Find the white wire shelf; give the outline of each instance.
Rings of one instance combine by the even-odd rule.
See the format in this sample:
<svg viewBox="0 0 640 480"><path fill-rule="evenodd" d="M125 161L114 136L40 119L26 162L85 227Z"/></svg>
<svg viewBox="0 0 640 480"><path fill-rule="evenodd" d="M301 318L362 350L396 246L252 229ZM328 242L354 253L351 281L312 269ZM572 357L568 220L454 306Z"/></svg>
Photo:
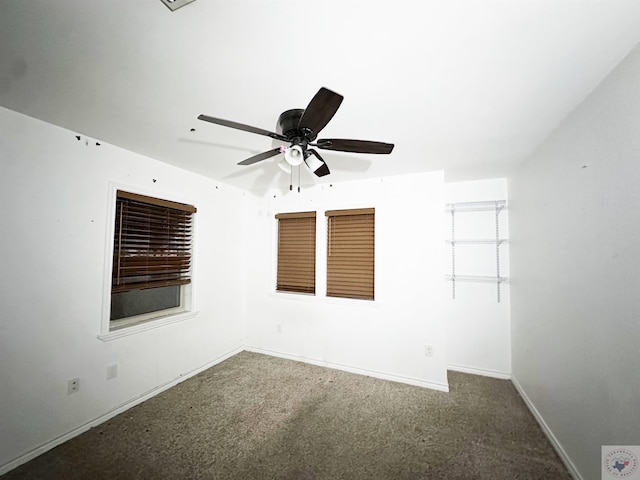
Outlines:
<svg viewBox="0 0 640 480"><path fill-rule="evenodd" d="M501 296L500 286L509 282L509 278L501 275L500 262L500 245L508 243L508 239L500 238L499 217L501 212L506 209L506 200L493 200L491 201L465 202L451 203L445 205L445 211L450 213L451 221L451 238L444 241L451 246L451 274L445 276L445 279L452 282L452 298L456 299L456 285L457 281L466 282L486 283L496 285L497 295L497 301L500 302ZM490 245L494 246L495 254L496 276L467 275L457 275L457 269L461 266L456 264L456 247L459 245ZM484 238L468 238L456 239L456 219L465 217L458 217L457 213L464 213L466 212L494 212L495 230L495 238L490 239Z"/></svg>
<svg viewBox="0 0 640 480"><path fill-rule="evenodd" d="M506 200L497 200L495 201L467 202L450 203L445 205L445 212L466 212L489 211L501 210L506 209Z"/></svg>

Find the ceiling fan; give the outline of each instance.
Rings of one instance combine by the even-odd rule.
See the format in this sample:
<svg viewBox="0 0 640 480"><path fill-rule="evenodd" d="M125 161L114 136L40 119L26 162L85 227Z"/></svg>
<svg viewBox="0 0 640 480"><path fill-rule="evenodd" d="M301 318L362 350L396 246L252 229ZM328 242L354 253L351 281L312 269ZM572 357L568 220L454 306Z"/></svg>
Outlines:
<svg viewBox="0 0 640 480"><path fill-rule="evenodd" d="M305 109L293 109L285 111L279 116L276 128L277 132L273 132L236 122L199 114L198 119L212 123L270 137L274 139L289 143L289 147L282 146L256 155L239 162L238 165L250 165L283 153L290 170L293 166L299 166L304 162L315 175L321 177L330 173L327 164L315 149L340 151L353 153L390 154L394 148L394 144L372 141L345 139L322 139L316 140L318 134L330 121L338 109L344 97L322 86Z"/></svg>

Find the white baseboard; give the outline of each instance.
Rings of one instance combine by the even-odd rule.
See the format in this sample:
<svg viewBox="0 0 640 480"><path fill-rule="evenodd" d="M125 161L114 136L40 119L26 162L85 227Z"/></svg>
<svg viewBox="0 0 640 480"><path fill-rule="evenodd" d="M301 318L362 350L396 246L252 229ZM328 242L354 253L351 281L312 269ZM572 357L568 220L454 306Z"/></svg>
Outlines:
<svg viewBox="0 0 640 480"><path fill-rule="evenodd" d="M392 374L345 365L318 360L290 354L251 346L245 345L245 350L252 352L278 357L310 364L323 367L335 369L357 374L411 385L446 392L450 391L448 384L429 382L416 378Z"/></svg>
<svg viewBox="0 0 640 480"><path fill-rule="evenodd" d="M490 377L500 379L504 379L508 380L512 378L510 373L487 369L466 366L453 364L447 365L447 369L459 372Z"/></svg>
<svg viewBox="0 0 640 480"><path fill-rule="evenodd" d="M564 464L567 468L574 480L583 480L583 478L574 464L562 446L527 395L515 376L511 375L511 379L513 384L534 417Z"/></svg>
<svg viewBox="0 0 640 480"><path fill-rule="evenodd" d="M122 404L77 428L33 449L26 453L0 466L0 475L4 474L69 440L83 433L88 430L105 422L117 415L153 397L174 386L243 351L241 347L219 357L208 363L189 372L182 374L178 377Z"/></svg>

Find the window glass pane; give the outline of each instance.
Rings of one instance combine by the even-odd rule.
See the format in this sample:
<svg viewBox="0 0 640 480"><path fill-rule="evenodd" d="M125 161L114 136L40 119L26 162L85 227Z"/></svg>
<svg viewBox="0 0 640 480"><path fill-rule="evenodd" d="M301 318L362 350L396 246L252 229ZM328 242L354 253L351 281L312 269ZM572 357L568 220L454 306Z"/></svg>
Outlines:
<svg viewBox="0 0 640 480"><path fill-rule="evenodd" d="M180 293L181 286L177 285L141 290L134 290L111 294L111 315L110 320L116 320L181 306L180 305Z"/></svg>

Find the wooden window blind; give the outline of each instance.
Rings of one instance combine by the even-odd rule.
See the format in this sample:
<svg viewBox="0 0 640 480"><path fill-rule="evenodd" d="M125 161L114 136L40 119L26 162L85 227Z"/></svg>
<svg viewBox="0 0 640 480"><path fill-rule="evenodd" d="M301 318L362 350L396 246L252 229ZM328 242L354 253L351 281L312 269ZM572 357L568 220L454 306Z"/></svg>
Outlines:
<svg viewBox="0 0 640 480"><path fill-rule="evenodd" d="M281 213L275 216L278 221L278 247L277 270L277 281L276 290L301 293L315 293L315 260L316 238L316 212Z"/></svg>
<svg viewBox="0 0 640 480"><path fill-rule="evenodd" d="M168 201L118 190L116 197L116 210L112 278L112 293L117 293L135 290L187 284L191 282L190 276L193 215L197 209L190 205Z"/></svg>
<svg viewBox="0 0 640 480"><path fill-rule="evenodd" d="M327 296L364 299L374 300L375 217L375 209L368 209L340 210L325 211L328 218L327 270Z"/></svg>

